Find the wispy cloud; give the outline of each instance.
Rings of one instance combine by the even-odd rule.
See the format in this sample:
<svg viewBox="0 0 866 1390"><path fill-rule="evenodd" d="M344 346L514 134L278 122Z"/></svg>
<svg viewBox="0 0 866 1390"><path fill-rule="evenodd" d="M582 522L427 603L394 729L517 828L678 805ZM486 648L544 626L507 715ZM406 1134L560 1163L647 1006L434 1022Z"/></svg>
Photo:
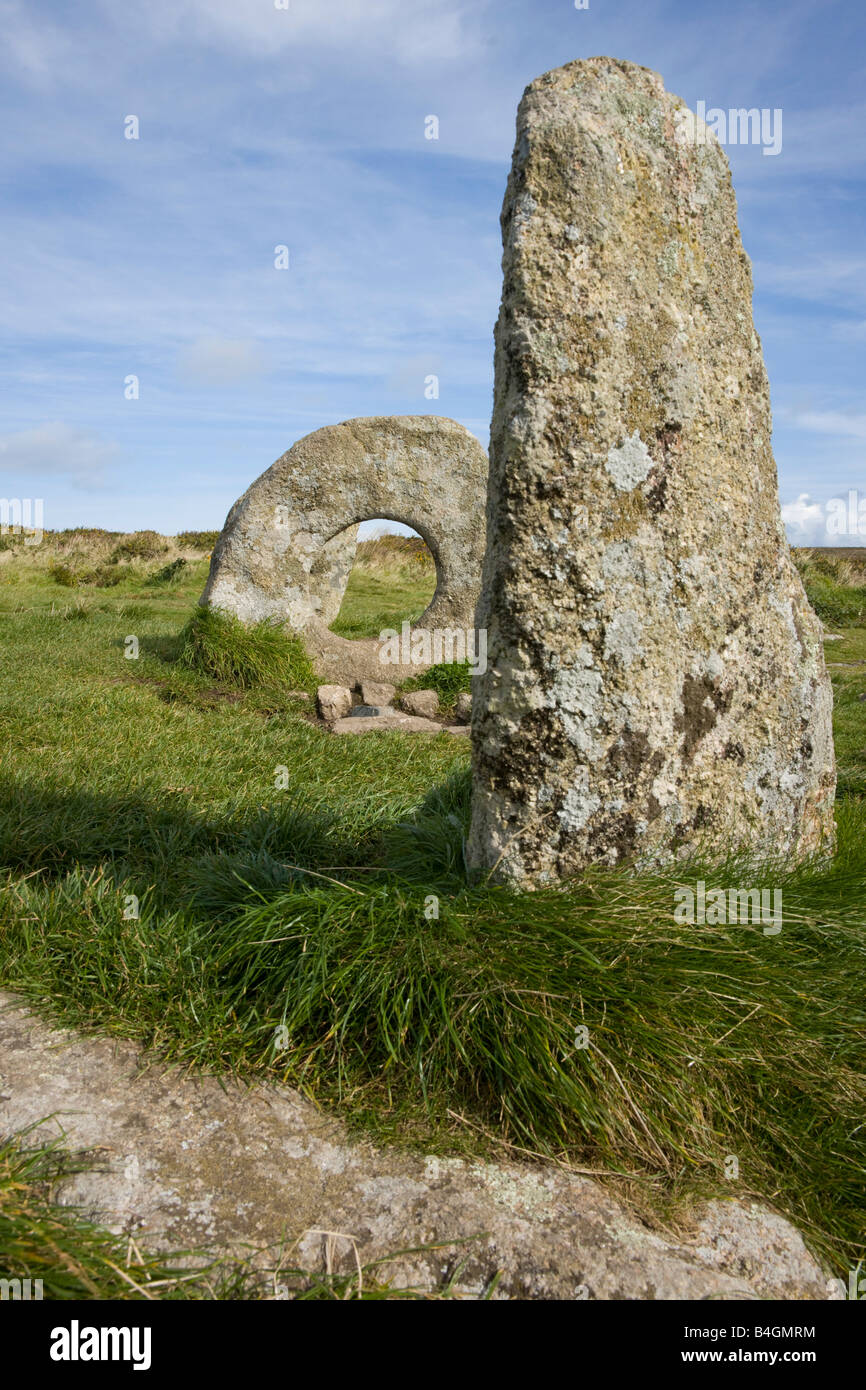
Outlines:
<svg viewBox="0 0 866 1390"><path fill-rule="evenodd" d="M55 84L69 66L70 53L73 48L69 34L42 13L38 18L19 0L0 0L0 31L4 37L0 50L0 64L20 79L37 88L44 89Z"/></svg>
<svg viewBox="0 0 866 1390"><path fill-rule="evenodd" d="M848 320L837 323L834 327L834 335L842 341L861 342L866 342L866 319L862 320Z"/></svg>
<svg viewBox="0 0 866 1390"><path fill-rule="evenodd" d="M267 365L260 345L250 340L234 340L207 336L199 338L179 354L178 369L181 378L195 383L224 387L244 382L264 374L267 370Z"/></svg>
<svg viewBox="0 0 866 1390"><path fill-rule="evenodd" d="M866 414L848 414L836 411L809 411L794 416L794 421L800 428L823 434L866 440Z"/></svg>
<svg viewBox="0 0 866 1390"><path fill-rule="evenodd" d="M97 486L102 484L106 470L116 463L120 452L117 444L85 429L60 422L49 422L39 426L0 437L0 472L15 477L17 493L26 493L34 479L42 475L65 477L82 486Z"/></svg>
<svg viewBox="0 0 866 1390"><path fill-rule="evenodd" d="M770 262L761 257L754 262L755 278L763 290L770 289L807 300L843 305L866 301L866 258L861 257L820 255L812 252L806 260L796 263L781 261Z"/></svg>
<svg viewBox="0 0 866 1390"><path fill-rule="evenodd" d="M350 53L385 52L407 66L472 58L478 45L476 15L486 4L439 0L435 4L409 3L405 0L287 0L279 6L271 0L256 4L239 4L237 0L153 0L139 9L139 20L158 41L187 39L266 57L299 49Z"/></svg>

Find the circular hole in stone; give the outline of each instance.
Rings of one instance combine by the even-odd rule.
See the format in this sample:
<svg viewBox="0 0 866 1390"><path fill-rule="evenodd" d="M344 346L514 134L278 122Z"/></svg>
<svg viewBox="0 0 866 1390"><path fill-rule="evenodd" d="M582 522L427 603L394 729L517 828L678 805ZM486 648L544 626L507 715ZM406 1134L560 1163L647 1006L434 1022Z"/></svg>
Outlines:
<svg viewBox="0 0 866 1390"><path fill-rule="evenodd" d="M384 628L399 629L404 622L416 623L432 601L437 585L437 570L433 556L424 539L408 525L391 519L373 518L361 522L357 529L357 545L339 611L329 630L347 639L375 639ZM329 542L329 549L337 568L342 554L345 574L346 548L356 527L350 527Z"/></svg>

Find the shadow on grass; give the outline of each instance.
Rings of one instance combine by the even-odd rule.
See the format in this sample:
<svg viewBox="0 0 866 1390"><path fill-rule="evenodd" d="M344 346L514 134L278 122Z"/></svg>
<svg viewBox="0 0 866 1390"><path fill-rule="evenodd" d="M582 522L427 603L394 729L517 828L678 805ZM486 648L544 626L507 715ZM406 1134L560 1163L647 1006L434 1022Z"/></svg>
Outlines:
<svg viewBox="0 0 866 1390"><path fill-rule="evenodd" d="M147 655L153 656L161 662L174 667L178 662L184 643L184 628L180 628L177 632L142 635L140 639L140 650Z"/></svg>
<svg viewBox="0 0 866 1390"><path fill-rule="evenodd" d="M177 875L178 865L205 856L236 855L254 861L263 854L315 868L316 864L345 862L341 856L358 856L358 850L340 837L337 814L321 803L280 802L271 808L246 809L208 817L191 809L182 793L134 791L121 796L76 790L46 790L43 786L18 781L0 788L0 866L20 872L58 877L73 868L114 864L141 873Z"/></svg>
<svg viewBox="0 0 866 1390"><path fill-rule="evenodd" d="M459 888L464 880L463 843L469 816L469 771L459 773L431 791L409 819L372 826L364 834L347 828L339 809L317 793L281 793L271 807L233 809L210 817L193 809L181 792L134 790L123 796L57 788L20 780L8 782L0 788L0 868L53 880L76 870L101 868L118 882L135 875L152 886L158 899L170 898L175 906L180 897L211 912L233 909L252 891L268 896L306 878L299 870L337 872L337 877L378 868L413 880Z"/></svg>

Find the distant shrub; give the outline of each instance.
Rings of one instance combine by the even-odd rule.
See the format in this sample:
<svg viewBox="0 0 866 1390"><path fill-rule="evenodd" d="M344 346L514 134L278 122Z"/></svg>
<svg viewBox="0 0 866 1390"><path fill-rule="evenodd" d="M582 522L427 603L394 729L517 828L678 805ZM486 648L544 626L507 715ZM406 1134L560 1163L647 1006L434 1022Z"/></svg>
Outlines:
<svg viewBox="0 0 866 1390"><path fill-rule="evenodd" d="M91 572L85 582L91 583L100 588L109 588L117 586L126 576L123 571L115 567L107 566L99 566Z"/></svg>
<svg viewBox="0 0 866 1390"><path fill-rule="evenodd" d="M139 559L146 560L153 559L167 552L168 548L165 538L153 531L145 530L127 534L115 548L110 557L110 561L114 563L128 559Z"/></svg>
<svg viewBox="0 0 866 1390"><path fill-rule="evenodd" d="M187 562L183 557L179 557L163 567L150 576L146 582L150 585L168 585L180 578L181 574L187 568Z"/></svg>
<svg viewBox="0 0 866 1390"><path fill-rule="evenodd" d="M176 543L179 547L188 548L209 552L213 549L220 533L216 531L185 531L177 534L175 538Z"/></svg>
<svg viewBox="0 0 866 1390"><path fill-rule="evenodd" d="M287 632L279 621L266 619L246 627L236 616L213 609L199 607L181 634L179 664L222 682L244 689L259 686L293 689L311 688L315 680L313 669L301 639Z"/></svg>
<svg viewBox="0 0 866 1390"><path fill-rule="evenodd" d="M53 581L59 585L70 588L76 587L81 581L78 574L70 564L54 563L49 568L49 574Z"/></svg>
<svg viewBox="0 0 866 1390"><path fill-rule="evenodd" d="M80 540L87 542L102 541L109 541L121 537L124 533L105 530L104 528L77 527L54 531L45 531L45 537L51 542L64 542L71 539Z"/></svg>
<svg viewBox="0 0 866 1390"><path fill-rule="evenodd" d="M356 549L355 563L364 568L373 570L382 569L388 570L397 567L406 567L417 568L423 571L436 569L433 557L424 540L419 536L403 536L387 534L359 542Z"/></svg>
<svg viewBox="0 0 866 1390"><path fill-rule="evenodd" d="M55 562L49 568L49 575L56 583L64 587L73 588L90 585L101 588L116 587L125 577L123 571L114 567L102 565L95 568L77 568L74 563Z"/></svg>
<svg viewBox="0 0 866 1390"><path fill-rule="evenodd" d="M866 548L846 547L837 549L805 548L793 548L792 553L796 566L804 578L815 573L822 575L845 587L861 588L866 586Z"/></svg>

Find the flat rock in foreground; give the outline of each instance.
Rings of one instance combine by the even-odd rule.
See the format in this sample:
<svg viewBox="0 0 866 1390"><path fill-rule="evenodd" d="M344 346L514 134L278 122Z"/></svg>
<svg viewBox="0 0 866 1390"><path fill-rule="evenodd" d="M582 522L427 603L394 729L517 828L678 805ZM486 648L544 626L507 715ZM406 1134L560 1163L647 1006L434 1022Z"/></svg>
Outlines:
<svg viewBox="0 0 866 1390"><path fill-rule="evenodd" d="M488 629L488 670L477 678L473 707L474 783L469 862L517 884L540 884L575 874L591 862L644 864L684 857L700 844L800 856L832 847L835 774L831 725L832 700L817 622L790 555L780 515L767 378L752 317L750 266L741 243L727 158L715 138L653 72L626 62L599 58L569 64L532 82L520 105L513 163L502 215L504 287L498 326L485 563L477 626Z"/></svg>
<svg viewBox="0 0 866 1390"><path fill-rule="evenodd" d="M403 713L395 710L388 710L375 715L359 717L349 716L337 720L329 726L334 734L360 734L372 732L397 730L403 732L439 734L442 730L442 726L430 719Z"/></svg>
<svg viewBox="0 0 866 1390"><path fill-rule="evenodd" d="M424 1157L349 1141L342 1126L286 1087L242 1087L229 1079L197 1078L149 1066L135 1045L53 1030L8 995L0 994L0 1131L12 1133L51 1115L45 1132L65 1131L70 1148L95 1151L96 1170L62 1180L60 1199L159 1252L193 1248L247 1254L249 1245L274 1254L285 1239L287 1263L322 1269L327 1231L345 1233L329 1243L335 1269L352 1270L356 1251L362 1263L435 1242L444 1248L399 1256L380 1271L394 1286L434 1290L465 1260L455 1291L469 1297L483 1295L501 1270L495 1297L545 1299L841 1299L788 1221L751 1202L710 1202L688 1236L680 1239L649 1229L594 1181L557 1168Z"/></svg>

